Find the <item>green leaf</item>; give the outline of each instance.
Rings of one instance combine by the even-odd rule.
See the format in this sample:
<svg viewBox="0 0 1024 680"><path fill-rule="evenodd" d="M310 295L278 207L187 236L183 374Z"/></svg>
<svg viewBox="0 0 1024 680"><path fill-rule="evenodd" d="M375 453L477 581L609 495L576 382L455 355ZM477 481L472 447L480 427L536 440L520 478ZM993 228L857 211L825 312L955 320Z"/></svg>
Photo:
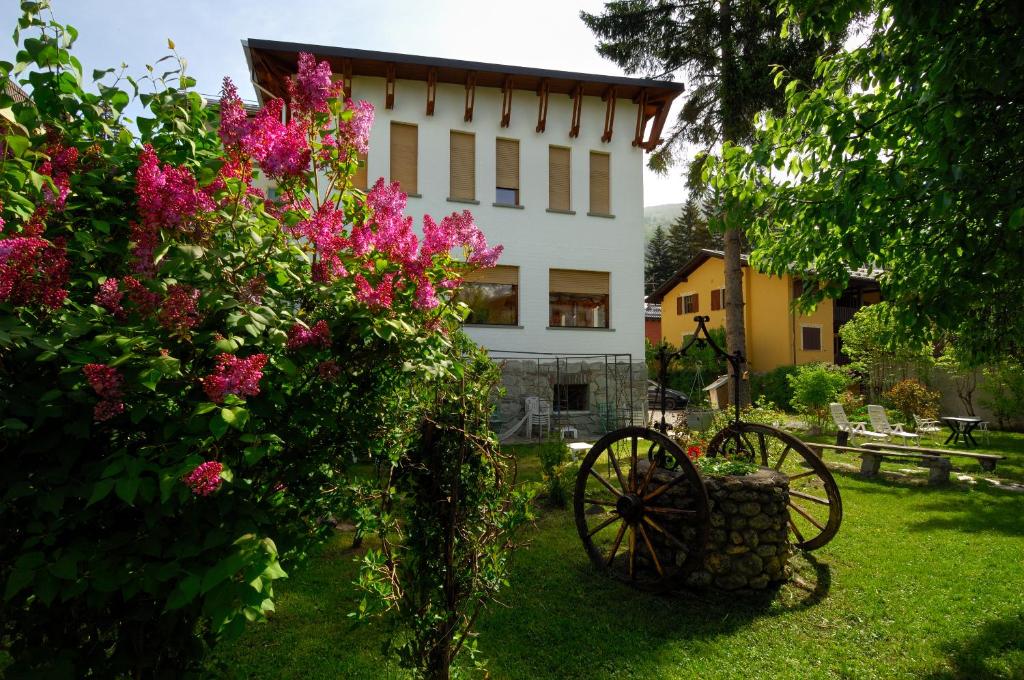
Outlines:
<svg viewBox="0 0 1024 680"><path fill-rule="evenodd" d="M189 575L178 584L168 597L166 608L168 610L178 609L184 606L193 600L200 592L201 581L196 575Z"/></svg>
<svg viewBox="0 0 1024 680"><path fill-rule="evenodd" d="M105 479L96 483L93 489L93 491L87 503L86 508L103 499L108 495L115 485L115 481L110 479Z"/></svg>
<svg viewBox="0 0 1024 680"><path fill-rule="evenodd" d="M229 428L229 425L227 421L223 419L222 414L224 409L222 409L221 413L210 419L209 428L212 434L218 439L222 438Z"/></svg>
<svg viewBox="0 0 1024 680"><path fill-rule="evenodd" d="M120 478L116 483L115 492L117 496L129 504L133 504L139 485L140 480L135 476L130 478Z"/></svg>

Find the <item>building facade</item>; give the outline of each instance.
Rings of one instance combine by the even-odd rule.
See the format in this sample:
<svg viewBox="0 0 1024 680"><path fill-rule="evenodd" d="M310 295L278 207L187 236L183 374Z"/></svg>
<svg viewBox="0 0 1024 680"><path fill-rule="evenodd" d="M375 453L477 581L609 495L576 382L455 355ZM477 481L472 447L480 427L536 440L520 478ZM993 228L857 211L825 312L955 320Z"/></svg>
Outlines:
<svg viewBox="0 0 1024 680"><path fill-rule="evenodd" d="M820 362L845 364L838 329L862 306L880 301L878 282L866 272L852 272L850 285L840 298L823 300L809 315L796 312L792 304L802 291L800 278L790 275L774 276L755 271L743 256L742 277L747 366L752 372L765 372L781 366ZM709 316L708 328L725 328L724 294L725 280L722 251L703 250L647 298L649 303L661 303L662 340L677 346L695 330L695 315Z"/></svg>
<svg viewBox="0 0 1024 680"><path fill-rule="evenodd" d="M376 111L369 152L356 183L364 189L380 177L399 182L409 196L408 211L419 225L424 214L439 218L454 211L470 210L490 243L505 246L499 266L472 277L461 296L472 308L465 330L505 365L507 395L500 409L511 420L527 395L552 401L556 411L580 416L630 406L642 407L644 401L643 260L643 154L656 146L672 100L683 90L680 84L251 39L243 47L260 97L285 96L285 79L295 71L299 51L329 61L347 96L372 102ZM635 388L615 391L606 374L610 356L618 380L625 369Z"/></svg>

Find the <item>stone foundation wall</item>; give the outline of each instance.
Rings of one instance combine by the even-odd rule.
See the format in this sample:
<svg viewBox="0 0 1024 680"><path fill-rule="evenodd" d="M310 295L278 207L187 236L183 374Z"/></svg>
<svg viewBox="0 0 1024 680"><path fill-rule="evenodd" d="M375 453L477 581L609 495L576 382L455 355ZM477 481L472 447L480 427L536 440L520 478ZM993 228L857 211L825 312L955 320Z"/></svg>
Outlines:
<svg viewBox="0 0 1024 680"><path fill-rule="evenodd" d="M721 589L732 590L743 588L762 589L772 584L788 580L790 573L788 561L793 551L788 536L788 477L772 470L763 469L745 476L705 477L705 485L709 496L711 529L702 567L689 576L692 585L711 585Z"/></svg>

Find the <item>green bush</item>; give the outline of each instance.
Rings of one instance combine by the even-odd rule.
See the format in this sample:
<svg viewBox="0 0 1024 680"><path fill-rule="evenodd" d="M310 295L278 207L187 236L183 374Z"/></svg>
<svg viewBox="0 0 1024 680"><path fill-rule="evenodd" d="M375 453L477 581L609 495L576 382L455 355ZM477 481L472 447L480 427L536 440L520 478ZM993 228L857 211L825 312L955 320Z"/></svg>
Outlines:
<svg viewBox="0 0 1024 680"><path fill-rule="evenodd" d="M1014 420L1019 421L1024 420L1024 365L1019 360L1007 359L996 365L984 369L986 396L982 398L982 404L991 410L1001 429L1007 426Z"/></svg>
<svg viewBox="0 0 1024 680"><path fill-rule="evenodd" d="M808 416L813 425L822 426L830 420L829 411L829 404L838 401L840 396L850 384L851 380L848 374L839 367L818 363L799 366L795 373L787 378L793 392L790 404L800 413Z"/></svg>
<svg viewBox="0 0 1024 680"><path fill-rule="evenodd" d="M569 454L568 447L564 441L552 437L537 447L537 454L541 462L544 487L544 495L549 506L557 508L565 508L568 503L572 481L571 471L566 464Z"/></svg>
<svg viewBox="0 0 1024 680"><path fill-rule="evenodd" d="M788 377L796 373L798 367L785 365L777 367L769 372L752 374L750 378L751 386L751 399L756 402L763 399L772 404L777 408L790 411L792 407L791 402L793 394Z"/></svg>

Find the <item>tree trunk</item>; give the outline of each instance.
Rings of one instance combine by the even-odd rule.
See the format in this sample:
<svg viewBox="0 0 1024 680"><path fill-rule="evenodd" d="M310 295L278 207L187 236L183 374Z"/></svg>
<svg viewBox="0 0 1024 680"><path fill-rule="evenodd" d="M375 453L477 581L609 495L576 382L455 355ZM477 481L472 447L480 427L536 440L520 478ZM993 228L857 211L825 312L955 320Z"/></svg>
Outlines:
<svg viewBox="0 0 1024 680"><path fill-rule="evenodd" d="M742 271L742 244L741 229L735 225L726 227L724 235L725 322L727 350L731 353L742 352L744 359L748 359L746 347ZM740 142L737 132L738 118L743 116L742 102L736 98L743 96L737 81L738 67L735 41L733 35L731 0L721 0L719 7L719 28L721 47L720 79L721 83L721 107L723 123L722 134L723 142ZM738 400L741 406L748 405L750 401L749 381L741 379ZM747 369L746 365L740 367L740 371L745 373ZM730 220L724 219L727 225Z"/></svg>

